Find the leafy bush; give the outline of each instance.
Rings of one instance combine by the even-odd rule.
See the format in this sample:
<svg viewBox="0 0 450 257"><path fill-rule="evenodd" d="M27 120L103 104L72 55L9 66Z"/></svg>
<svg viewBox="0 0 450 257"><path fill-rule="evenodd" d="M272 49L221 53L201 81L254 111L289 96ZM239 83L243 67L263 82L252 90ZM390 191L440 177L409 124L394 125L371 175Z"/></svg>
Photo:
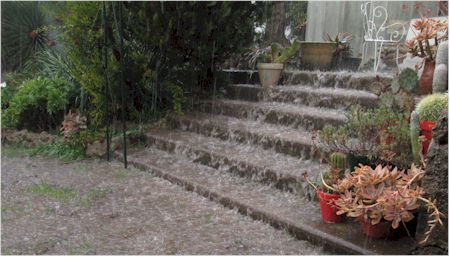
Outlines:
<svg viewBox="0 0 450 257"><path fill-rule="evenodd" d="M6 87L2 87L1 90L1 110L5 109L9 107L10 103L14 96L17 92L24 81L29 79L31 75L27 73L21 72L9 72L4 75L4 81L6 85Z"/></svg>
<svg viewBox="0 0 450 257"><path fill-rule="evenodd" d="M347 112L347 122L340 126L336 126L326 125L323 129L319 131L319 141L326 146L329 150L352 154L358 156L367 156L373 164L393 164L400 167L408 167L413 159L411 148L410 134L409 125L406 118L406 113L393 111L389 108L384 106L371 110L365 111L359 106L354 106Z"/></svg>
<svg viewBox="0 0 450 257"><path fill-rule="evenodd" d="M3 121L2 124L7 127L25 128L33 130L55 129L51 126L58 126L62 118L62 114L68 102L68 97L71 91L74 90L73 85L61 79L50 79L39 77L32 80L28 80L23 83L11 101L9 107L4 112L2 116Z"/></svg>

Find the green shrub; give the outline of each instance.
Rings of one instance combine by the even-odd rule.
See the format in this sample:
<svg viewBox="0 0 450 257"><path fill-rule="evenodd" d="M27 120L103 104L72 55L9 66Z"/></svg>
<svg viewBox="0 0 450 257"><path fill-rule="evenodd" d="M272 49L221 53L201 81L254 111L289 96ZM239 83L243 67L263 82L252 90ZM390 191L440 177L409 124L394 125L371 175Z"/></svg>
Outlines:
<svg viewBox="0 0 450 257"><path fill-rule="evenodd" d="M417 104L416 109L419 115L419 119L422 121L432 121L436 122L443 111L448 109L448 93L438 93L436 94L429 95L425 97Z"/></svg>
<svg viewBox="0 0 450 257"><path fill-rule="evenodd" d="M161 117L164 112L171 110L180 113L183 109L184 97L188 91L190 97L198 97L202 92L217 86L220 81L218 76L222 64L232 55L239 55L243 49L253 42L253 28L255 17L259 15L256 9L264 5L259 3L255 4L248 2L127 2L123 4L124 57L120 57L120 49L117 24L114 19L118 13L119 2L106 2L106 10L110 21L106 32L110 45L108 53L109 103L111 113L120 113L122 96L125 98L127 119L151 120L156 117ZM100 13L103 9L101 2L66 2L60 16L62 21L62 38L71 67L70 74L89 96L86 107L88 120L94 125L100 125L105 119L104 72L102 64L103 42L104 32ZM126 93L122 93L120 85L120 59L125 61ZM177 75L185 71L189 73L189 77L182 77ZM192 83L187 83L183 80L192 80Z"/></svg>
<svg viewBox="0 0 450 257"><path fill-rule="evenodd" d="M411 149L410 132L408 123L404 112L397 112L385 106L370 110L365 111L359 106L353 106L347 113L347 121L345 124L338 126L325 125L319 132L319 142L331 151L336 151L344 153L349 153L358 156L367 156L373 164L393 164L402 168L408 167L413 160ZM384 136L389 136L393 139L391 143L386 143ZM350 139L358 139L356 142Z"/></svg>
<svg viewBox="0 0 450 257"><path fill-rule="evenodd" d="M3 110L9 107L10 103L14 96L16 94L23 82L30 78L30 74L25 73L21 72L9 72L4 75L4 81L6 85L6 87L2 87L1 90L1 109Z"/></svg>
<svg viewBox="0 0 450 257"><path fill-rule="evenodd" d="M2 124L7 127L26 128L32 130L38 130L51 129L58 125L61 121L63 112L68 102L67 98L69 94L73 89L73 85L60 79L49 79L39 77L35 79L25 81L11 100L10 105L4 112L2 116Z"/></svg>

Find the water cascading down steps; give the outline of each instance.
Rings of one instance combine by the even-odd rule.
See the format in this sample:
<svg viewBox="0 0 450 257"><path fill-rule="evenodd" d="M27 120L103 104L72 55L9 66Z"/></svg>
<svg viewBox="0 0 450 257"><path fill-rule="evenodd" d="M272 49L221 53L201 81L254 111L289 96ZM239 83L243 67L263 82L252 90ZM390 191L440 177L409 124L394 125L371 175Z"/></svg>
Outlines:
<svg viewBox="0 0 450 257"><path fill-rule="evenodd" d="M322 128L325 124L342 124L346 121L345 112L351 105L360 104L367 108L375 106L377 102L376 92L380 89L372 88L372 83L375 79L375 74L354 73L285 72L283 84L265 92L252 78L246 80L238 77L243 74L231 74L233 84L229 86L225 98L212 101L204 101L197 104L194 112L168 118L169 128L153 128L146 132L146 148L131 149L128 159L130 164L168 180L200 195L231 208L238 209L240 213L268 223L277 228L284 229L299 239L305 239L337 254L406 254L412 242L406 240L401 242L395 241L367 239L363 236L358 225L350 220L339 224L322 224L318 203L310 200L312 191L303 178L302 173L306 172L313 178L327 166L320 163L321 154L314 150L311 139L311 130ZM385 76L380 79L387 81L392 78ZM122 159L120 153L116 153L117 158Z"/></svg>

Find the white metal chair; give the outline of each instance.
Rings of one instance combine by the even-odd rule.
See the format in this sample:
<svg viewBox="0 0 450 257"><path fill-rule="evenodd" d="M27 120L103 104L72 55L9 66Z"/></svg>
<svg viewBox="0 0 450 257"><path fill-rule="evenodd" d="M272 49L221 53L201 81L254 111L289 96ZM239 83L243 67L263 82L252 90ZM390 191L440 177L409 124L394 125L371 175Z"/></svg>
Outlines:
<svg viewBox="0 0 450 257"><path fill-rule="evenodd" d="M368 61L368 48L371 43L374 49L373 55L374 61L374 72L377 72L379 67L382 50L384 45L396 45L396 61L397 67L399 66L398 59L400 43L406 33L405 24L399 23L394 23L386 25L388 18L388 13L386 8L382 6L374 6L373 1L369 1L361 5L361 10L363 18L364 36L361 49L362 59L360 67Z"/></svg>

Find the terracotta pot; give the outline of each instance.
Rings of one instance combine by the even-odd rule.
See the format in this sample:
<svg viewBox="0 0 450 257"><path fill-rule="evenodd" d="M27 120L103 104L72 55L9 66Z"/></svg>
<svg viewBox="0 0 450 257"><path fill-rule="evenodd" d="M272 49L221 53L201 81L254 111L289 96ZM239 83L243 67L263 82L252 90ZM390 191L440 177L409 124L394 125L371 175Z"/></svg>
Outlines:
<svg viewBox="0 0 450 257"><path fill-rule="evenodd" d="M427 139L423 142L422 143L422 153L425 157L426 156L432 137L432 130L436 124L436 122L430 121L420 121L419 123L421 130L421 134Z"/></svg>
<svg viewBox="0 0 450 257"><path fill-rule="evenodd" d="M329 70L331 66L332 60L333 52L336 46L336 44L332 42L301 42L300 50L302 54L301 59L302 64L306 67L312 69Z"/></svg>
<svg viewBox="0 0 450 257"><path fill-rule="evenodd" d="M387 129L383 130L385 131L381 131L380 140L380 144L390 145L393 141L393 137L389 132L388 134Z"/></svg>
<svg viewBox="0 0 450 257"><path fill-rule="evenodd" d="M335 213L339 210L338 209L334 204L329 201L334 200L341 198L339 194L329 194L324 192L320 190L317 190L321 211L323 224L324 223L336 223L340 222L342 218L341 216Z"/></svg>
<svg viewBox="0 0 450 257"><path fill-rule="evenodd" d="M421 94L424 95L431 94L432 92L432 86L433 78L435 67L435 62L426 60L424 64L424 66L422 74L420 78L419 83L421 91Z"/></svg>
<svg viewBox="0 0 450 257"><path fill-rule="evenodd" d="M283 64L281 63L258 63L257 66L260 82L263 88L269 88L273 87L277 85L280 78L281 73L283 69Z"/></svg>

